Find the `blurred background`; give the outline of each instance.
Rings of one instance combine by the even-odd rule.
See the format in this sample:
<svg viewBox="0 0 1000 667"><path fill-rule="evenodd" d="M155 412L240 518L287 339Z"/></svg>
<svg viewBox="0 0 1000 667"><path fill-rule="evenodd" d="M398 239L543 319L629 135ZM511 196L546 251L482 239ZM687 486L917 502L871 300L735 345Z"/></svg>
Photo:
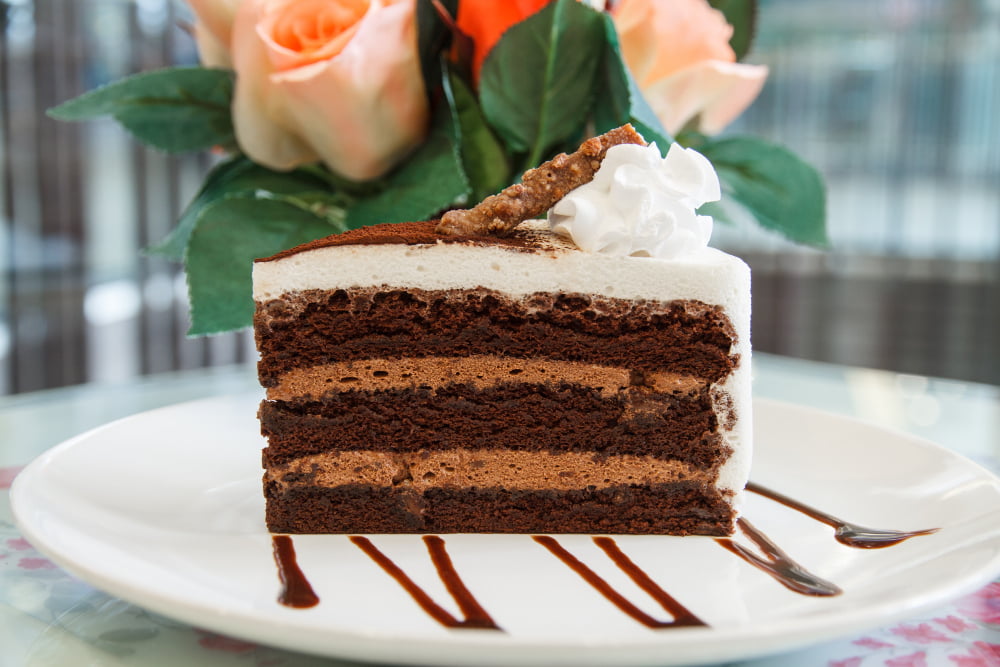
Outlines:
<svg viewBox="0 0 1000 667"><path fill-rule="evenodd" d="M781 142L820 169L827 182L831 251L822 252L796 247L749 227L717 228L713 244L746 258L754 270L754 348L797 357L1000 385L1000 112L1000 0L761 0L760 32L749 61L770 65L772 74L758 102L727 132L747 132ZM187 293L180 266L140 254L140 248L165 236L211 164L210 155L170 157L140 147L111 121L76 124L58 123L43 116L46 108L120 76L170 64L195 64L197 53L184 26L191 16L177 0L0 0L0 395L86 382L111 382L149 373L251 361L255 358L250 332L187 339Z"/></svg>

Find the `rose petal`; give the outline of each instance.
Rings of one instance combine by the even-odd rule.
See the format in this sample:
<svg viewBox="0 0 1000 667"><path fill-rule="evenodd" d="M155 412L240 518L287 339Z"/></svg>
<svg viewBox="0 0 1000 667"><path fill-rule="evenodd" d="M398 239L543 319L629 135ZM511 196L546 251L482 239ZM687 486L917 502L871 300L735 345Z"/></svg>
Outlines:
<svg viewBox="0 0 1000 667"><path fill-rule="evenodd" d="M232 64L229 55L233 25L237 10L243 0L187 0L196 16L195 35L202 64L209 67L228 67Z"/></svg>
<svg viewBox="0 0 1000 667"><path fill-rule="evenodd" d="M687 68L653 84L644 91L646 98L668 132L677 133L693 118L700 116L698 129L708 134L714 134L720 131L746 109L759 93L768 74L768 68L764 66L711 61L705 61Z"/></svg>
<svg viewBox="0 0 1000 667"><path fill-rule="evenodd" d="M194 27L194 35L199 55L200 63L206 67L214 67L227 69L232 67L232 63L228 45L223 43L209 30L202 23L196 23Z"/></svg>
<svg viewBox="0 0 1000 667"><path fill-rule="evenodd" d="M721 12L712 8L705 0L623 0L615 6L613 17L620 39L624 59L641 87L644 87L704 60L735 61L735 54L728 43L734 31Z"/></svg>
<svg viewBox="0 0 1000 667"><path fill-rule="evenodd" d="M274 94L285 102L284 110L290 126L302 136L307 136L324 162L338 173L355 180L366 180L380 176L401 160L424 136L429 118L419 63L414 56L416 35L412 9L406 2L369 14L359 25L355 36L337 57L321 63L273 76ZM412 44L414 48L385 48L387 44Z"/></svg>
<svg viewBox="0 0 1000 667"><path fill-rule="evenodd" d="M256 25L258 36L265 44L274 70L280 72L333 58L344 50L356 33L362 17L373 5L366 0L343 0L331 3L327 0L299 0L292 2L287 0L280 5L280 12L274 4ZM341 8L344 16L338 17L346 23L338 29L331 28L327 40L317 39L319 33L324 32L318 24L323 22L321 14L325 10L329 12ZM297 32L302 30L303 25L316 32L317 44L302 45L296 50L288 42L294 40ZM374 8L378 9L380 3L374 3Z"/></svg>
<svg viewBox="0 0 1000 667"><path fill-rule="evenodd" d="M267 5L261 0L248 0L238 11L233 32L233 53L237 76L233 112L237 140L244 152L256 162L282 171L320 159L336 172L354 180L366 180L383 175L423 139L427 129L428 111L416 49L415 0L373 2L367 14L352 29L352 36L337 56L279 72L274 67L284 56L278 57L260 29Z"/></svg>
<svg viewBox="0 0 1000 667"><path fill-rule="evenodd" d="M237 75L233 103L233 121L238 144L252 160L273 169L288 170L302 164L318 160L318 154L296 134L275 119L280 117L285 103L274 92L270 77L271 66L266 44L260 40L256 28L262 12L260 2L249 1L240 6L235 19L233 31L233 58Z"/></svg>

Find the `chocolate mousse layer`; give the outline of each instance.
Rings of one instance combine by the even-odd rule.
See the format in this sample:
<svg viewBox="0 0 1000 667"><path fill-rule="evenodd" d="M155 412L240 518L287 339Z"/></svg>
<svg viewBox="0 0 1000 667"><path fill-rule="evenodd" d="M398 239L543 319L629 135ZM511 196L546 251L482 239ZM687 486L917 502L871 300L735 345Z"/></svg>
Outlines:
<svg viewBox="0 0 1000 667"><path fill-rule="evenodd" d="M645 456L621 455L599 458L587 452L556 453L504 450L451 449L434 451L428 450L400 453L388 451L344 451L301 457L288 463L269 467L264 479L285 491L304 482L314 486L329 488L352 484L365 484L373 486L405 486L414 492L423 493L434 487L484 487L498 486L511 490L546 489L565 491L583 487L592 488L638 484L672 483L682 481L709 483L714 481L710 472L688 464Z"/></svg>

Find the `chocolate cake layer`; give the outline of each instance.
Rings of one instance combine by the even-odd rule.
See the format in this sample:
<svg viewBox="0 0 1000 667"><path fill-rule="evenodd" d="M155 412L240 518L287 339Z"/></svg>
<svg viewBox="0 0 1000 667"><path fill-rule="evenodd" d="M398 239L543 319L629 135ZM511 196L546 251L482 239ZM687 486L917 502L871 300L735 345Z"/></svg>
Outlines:
<svg viewBox="0 0 1000 667"><path fill-rule="evenodd" d="M435 388L397 389L337 392L320 401L263 401L260 408L262 431L270 443L263 456L266 467L325 451L390 449L394 451L434 450L458 448L569 451L583 447L598 457L620 454L647 455L704 467L716 465L729 451L720 438L714 400L706 387L676 394L659 392L647 387L628 387L606 397L600 389L565 383L540 384L524 383L478 388L471 384L455 383Z"/></svg>
<svg viewBox="0 0 1000 667"><path fill-rule="evenodd" d="M272 532L295 533L395 533L403 532L576 533L707 535L728 535L733 531L734 511L727 496L713 487L694 482L641 486L621 485L595 489L557 490L510 490L499 488L436 488L420 494L405 488L356 484L333 487L297 486L283 492L277 483L269 482L265 484L267 526Z"/></svg>
<svg viewBox="0 0 1000 667"><path fill-rule="evenodd" d="M261 359L257 368L264 387L275 386L281 375L293 369L349 360L388 358L488 355L590 363L642 372L670 372L716 382L727 376L739 361L731 352L735 336L732 325L721 309L691 299L662 303L593 296L540 293L516 299L484 289L438 291L361 289L320 291L309 290L259 304L254 323Z"/></svg>

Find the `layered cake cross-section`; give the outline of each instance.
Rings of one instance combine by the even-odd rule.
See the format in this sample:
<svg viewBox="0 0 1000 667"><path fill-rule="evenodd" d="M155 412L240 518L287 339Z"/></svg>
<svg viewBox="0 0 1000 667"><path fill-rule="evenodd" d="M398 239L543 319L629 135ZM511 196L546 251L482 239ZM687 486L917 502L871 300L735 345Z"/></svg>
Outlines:
<svg viewBox="0 0 1000 667"><path fill-rule="evenodd" d="M267 392L258 414L268 443L263 454L267 525L273 533L515 532L721 535L731 533L750 464L749 381L749 272L743 261L703 246L670 259L582 250L565 220L553 215L553 222L528 221L499 234L444 233L436 222L379 225L332 236L257 262L254 269L255 331L260 356L259 377Z"/></svg>

